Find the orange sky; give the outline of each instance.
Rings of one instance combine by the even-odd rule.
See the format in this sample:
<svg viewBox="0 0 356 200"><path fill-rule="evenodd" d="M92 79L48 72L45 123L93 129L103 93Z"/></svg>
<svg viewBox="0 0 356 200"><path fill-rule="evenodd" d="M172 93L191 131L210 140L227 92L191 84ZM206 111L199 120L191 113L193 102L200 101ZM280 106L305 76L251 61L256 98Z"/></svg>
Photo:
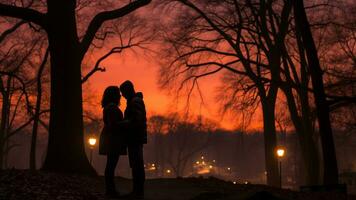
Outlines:
<svg viewBox="0 0 356 200"><path fill-rule="evenodd" d="M103 90L110 85L117 85L126 80L131 80L135 85L136 90L144 92L144 98L149 116L150 115L155 114L163 114L171 112L182 112L185 107L186 98L181 98L178 104L174 101L173 96L168 95L168 91L159 89L157 81L159 66L155 61L155 58L143 55L143 52L139 52L134 53L128 49L126 53L113 55L106 60L102 65L106 68L106 72L98 72L91 77L89 81L90 86L95 92L99 103ZM216 76L210 76L200 82L200 86L203 92L205 106L200 107L200 98L193 95L192 101L189 112L197 116L201 112L203 116L218 122L223 128L230 129L234 129L237 123L226 117L222 120L218 113L218 107L215 102L216 94L215 90L219 83L219 78ZM92 58L93 61L102 54L107 53L104 49L97 52ZM260 129L262 125L258 121L254 122L250 128L256 129ZM124 99L122 102L124 109Z"/></svg>
<svg viewBox="0 0 356 200"><path fill-rule="evenodd" d="M167 90L159 89L157 82L158 76L159 64L155 61L158 57L148 56L141 50L135 49L135 52L129 49L120 54L116 54L111 56L101 64L106 68L106 72L98 72L91 77L89 81L89 85L96 93L97 98L99 103L102 94L105 88L110 85L118 85L126 80L130 80L134 83L136 90L144 92L144 98L149 115L156 114L165 114L171 112L180 112L185 111L186 98L181 98L178 104L174 100L174 96L169 96ZM234 129L239 123L233 119L226 117L222 118L219 114L219 107L216 103L216 89L220 82L220 78L214 74L199 81L199 86L203 92L204 102L204 106L201 106L201 101L197 94L193 95L189 111L192 115L199 115L200 113L207 118L220 123L221 127L228 129ZM153 9L153 6L149 6L138 11L140 14L144 14L151 17L151 21L162 20L161 10ZM90 57L90 52L85 60L92 65L99 58L110 50L102 48L94 52ZM262 129L262 124L261 115L258 114L248 129ZM115 45L115 39L107 42L107 46ZM150 44L148 48L154 49L157 44ZM124 109L124 99L121 103L123 104L122 109ZM166 19L170 17L166 16L162 17Z"/></svg>

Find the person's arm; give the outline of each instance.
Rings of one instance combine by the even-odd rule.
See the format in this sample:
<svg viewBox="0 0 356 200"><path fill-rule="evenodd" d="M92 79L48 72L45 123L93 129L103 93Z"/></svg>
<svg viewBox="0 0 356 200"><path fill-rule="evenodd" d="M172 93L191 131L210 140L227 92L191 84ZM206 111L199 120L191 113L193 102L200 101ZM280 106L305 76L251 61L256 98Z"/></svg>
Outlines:
<svg viewBox="0 0 356 200"><path fill-rule="evenodd" d="M132 113L133 111L132 118L130 120L133 122L140 122L138 123L144 122L144 121L146 118L145 106L143 101L141 100L134 100L132 103Z"/></svg>
<svg viewBox="0 0 356 200"><path fill-rule="evenodd" d="M126 125L122 123L123 121L123 115L121 111L118 108L114 107L110 107L112 108L108 108L107 112L108 118L108 125L113 132L120 132L125 130L126 129Z"/></svg>

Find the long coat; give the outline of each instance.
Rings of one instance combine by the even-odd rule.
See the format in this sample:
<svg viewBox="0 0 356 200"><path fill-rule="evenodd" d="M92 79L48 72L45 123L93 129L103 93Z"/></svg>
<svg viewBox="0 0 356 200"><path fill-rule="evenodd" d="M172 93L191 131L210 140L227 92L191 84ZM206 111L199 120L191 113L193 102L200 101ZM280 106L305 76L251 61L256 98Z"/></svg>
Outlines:
<svg viewBox="0 0 356 200"><path fill-rule="evenodd" d="M127 101L127 106L125 110L125 113L124 120L128 122L127 133L128 131L127 141L128 139L128 144L147 144L147 125L146 110L145 105L143 99L143 93L139 92L135 94L133 98Z"/></svg>
<svg viewBox="0 0 356 200"><path fill-rule="evenodd" d="M120 127L120 122L122 122L123 118L123 114L121 110L114 104L110 104L106 106L105 106L103 110L103 116L104 126L102 132L100 136L99 149L99 154L104 155L106 155L110 153L114 154L125 155L127 154L127 144L125 137L125 133L124 129Z"/></svg>

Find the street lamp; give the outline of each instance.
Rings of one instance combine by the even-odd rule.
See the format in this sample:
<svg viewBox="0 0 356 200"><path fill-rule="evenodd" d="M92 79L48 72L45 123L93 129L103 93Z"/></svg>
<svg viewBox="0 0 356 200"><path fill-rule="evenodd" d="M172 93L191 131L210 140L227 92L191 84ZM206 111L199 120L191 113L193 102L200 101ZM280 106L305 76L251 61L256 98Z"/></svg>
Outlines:
<svg viewBox="0 0 356 200"><path fill-rule="evenodd" d="M90 164L92 164L92 158L93 150L96 144L97 140L95 137L90 137L88 140L89 145L90 149Z"/></svg>
<svg viewBox="0 0 356 200"><path fill-rule="evenodd" d="M280 182L280 186L282 189L282 158L283 158L285 154L285 150L286 151L284 147L279 147L276 149L276 153L279 160L279 168Z"/></svg>

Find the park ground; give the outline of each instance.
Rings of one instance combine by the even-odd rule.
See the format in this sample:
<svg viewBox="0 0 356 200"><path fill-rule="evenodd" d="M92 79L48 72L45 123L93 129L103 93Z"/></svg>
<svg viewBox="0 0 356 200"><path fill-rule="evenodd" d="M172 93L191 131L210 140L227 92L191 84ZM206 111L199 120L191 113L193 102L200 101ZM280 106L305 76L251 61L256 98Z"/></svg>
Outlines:
<svg viewBox="0 0 356 200"><path fill-rule="evenodd" d="M356 199L355 196L341 194L333 192L300 192L270 187L264 185L242 184L235 184L214 178L180 178L176 179L149 179L146 183L146 200L213 200L218 199L241 200L298 200L341 200L345 199L350 200ZM49 199L62 200L103 200L107 198L103 195L104 189L104 181L103 177L90 177L75 175L70 175L42 172L40 171L32 172L25 170L5 170L0 172L0 200L45 200ZM130 192L131 183L130 179L117 178L117 186L123 194Z"/></svg>

